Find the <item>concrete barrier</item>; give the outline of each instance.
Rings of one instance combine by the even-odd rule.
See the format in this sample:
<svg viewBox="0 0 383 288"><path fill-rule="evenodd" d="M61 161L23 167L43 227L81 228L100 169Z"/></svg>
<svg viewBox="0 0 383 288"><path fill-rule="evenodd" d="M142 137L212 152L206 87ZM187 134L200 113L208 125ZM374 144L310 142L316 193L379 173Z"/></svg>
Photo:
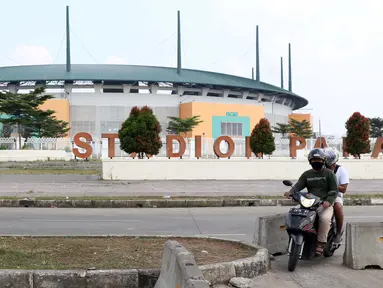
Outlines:
<svg viewBox="0 0 383 288"><path fill-rule="evenodd" d="M365 269L368 266L378 266L383 270L383 222L378 223L346 223L346 232L345 251L343 257L343 263L348 267L357 270Z"/></svg>
<svg viewBox="0 0 383 288"><path fill-rule="evenodd" d="M0 162L18 161L36 161L59 160L63 160L68 161L74 158L72 152L67 152L64 150L0 150Z"/></svg>
<svg viewBox="0 0 383 288"><path fill-rule="evenodd" d="M285 218L287 214L278 214L274 215L270 215L266 216L258 217L255 222L255 228L253 240L253 244L266 248L270 254L283 254L287 253L288 243L289 238L287 233L285 229Z"/></svg>
<svg viewBox="0 0 383 288"><path fill-rule="evenodd" d="M271 180L298 179L303 171L310 169L307 160L284 158L278 159L248 159L244 158L218 159L172 159L160 158L142 159L122 158L102 159L103 180L212 180ZM383 161L375 159L365 160L359 160L350 159L342 161L341 165L345 167L348 171L351 179L383 179Z"/></svg>
<svg viewBox="0 0 383 288"><path fill-rule="evenodd" d="M165 244L160 275L156 283L155 288L172 288L176 287L179 288L209 288L208 282L204 278L202 273L196 263L193 255L180 244L176 241L168 240Z"/></svg>

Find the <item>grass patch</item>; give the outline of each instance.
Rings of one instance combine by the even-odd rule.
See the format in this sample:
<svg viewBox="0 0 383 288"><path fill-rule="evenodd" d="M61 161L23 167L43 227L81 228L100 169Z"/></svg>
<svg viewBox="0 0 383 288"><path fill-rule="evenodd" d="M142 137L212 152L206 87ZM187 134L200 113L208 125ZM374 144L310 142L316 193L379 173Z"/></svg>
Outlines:
<svg viewBox="0 0 383 288"><path fill-rule="evenodd" d="M86 269L90 268L103 269L159 268L161 264L163 249L166 238L101 237L0 237L0 269ZM230 261L255 255L256 249L239 244L211 239L197 239L171 238L178 241L195 256L197 264L202 265Z"/></svg>
<svg viewBox="0 0 383 288"><path fill-rule="evenodd" d="M0 170L0 175L21 175L19 174L26 175L42 175L46 174L55 175L64 175L69 174L74 175L72 174L83 175L100 175L101 173L101 169L75 169L71 168L65 169L59 168L61 169L56 169L49 167L50 168L40 169L14 169Z"/></svg>
<svg viewBox="0 0 383 288"><path fill-rule="evenodd" d="M250 199L256 200L259 199L284 199L283 196L266 196L262 195L246 196L186 196L176 196L169 198L164 198L161 196L84 196L72 197L48 196L41 196L33 197L33 190L26 193L31 195L28 197L34 200L93 200L97 201L114 200L137 200L141 201L148 200L222 200L220 199L227 200ZM357 194L348 194L346 198L356 199L365 198L383 198L383 194L365 194L361 195ZM16 196L0 196L0 200L18 200L23 199L26 197Z"/></svg>

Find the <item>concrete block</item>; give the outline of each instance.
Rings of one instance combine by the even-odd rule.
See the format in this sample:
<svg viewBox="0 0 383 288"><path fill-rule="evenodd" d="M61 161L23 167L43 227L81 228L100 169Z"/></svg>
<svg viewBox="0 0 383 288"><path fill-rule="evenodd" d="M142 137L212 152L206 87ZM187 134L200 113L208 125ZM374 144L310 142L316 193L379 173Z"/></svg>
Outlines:
<svg viewBox="0 0 383 288"><path fill-rule="evenodd" d="M209 287L196 263L192 254L180 244L176 241L167 240L165 244L160 275L155 285L155 288L163 288L174 287L187 288L192 287L205 288Z"/></svg>
<svg viewBox="0 0 383 288"><path fill-rule="evenodd" d="M0 270L0 287L5 288L21 288L19 287L28 288L33 288L33 275L29 272L31 271L21 270Z"/></svg>
<svg viewBox="0 0 383 288"><path fill-rule="evenodd" d="M230 262L226 263L212 264L207 265L199 266L200 270L201 270L205 280L209 281L211 284L216 285L214 284L228 283L230 279L236 276L236 272L234 264Z"/></svg>
<svg viewBox="0 0 383 288"><path fill-rule="evenodd" d="M77 271L63 270L39 270L33 273L33 287L44 288L71 288L86 287L86 271L81 272Z"/></svg>
<svg viewBox="0 0 383 288"><path fill-rule="evenodd" d="M131 269L129 270L108 270L88 271L87 276L86 282L87 286L83 287L102 288L107 287L138 287L138 270ZM78 287L82 287L84 286L76 286Z"/></svg>
<svg viewBox="0 0 383 288"><path fill-rule="evenodd" d="M126 208L127 206L127 201L125 200L110 200L111 209L112 208Z"/></svg>
<svg viewBox="0 0 383 288"><path fill-rule="evenodd" d="M80 208L92 208L92 200L72 200L72 203L73 207Z"/></svg>
<svg viewBox="0 0 383 288"><path fill-rule="evenodd" d="M138 269L138 287L141 288L153 288L160 274L160 270L158 269Z"/></svg>
<svg viewBox="0 0 383 288"><path fill-rule="evenodd" d="M253 278L259 275L267 273L270 269L270 265L269 250L262 248L260 248L255 256L237 260L232 262L234 266L236 273L236 277Z"/></svg>
<svg viewBox="0 0 383 288"><path fill-rule="evenodd" d="M345 251L343 257L343 262L347 267L358 270L364 269L368 266L378 266L383 270L383 222L378 222L374 223L346 223L346 232Z"/></svg>
<svg viewBox="0 0 383 288"><path fill-rule="evenodd" d="M263 247L269 250L269 254L275 254L279 253L284 254L287 252L288 242L289 237L285 229L285 218L287 214L278 214L258 217L255 222L255 230L253 240L253 244Z"/></svg>

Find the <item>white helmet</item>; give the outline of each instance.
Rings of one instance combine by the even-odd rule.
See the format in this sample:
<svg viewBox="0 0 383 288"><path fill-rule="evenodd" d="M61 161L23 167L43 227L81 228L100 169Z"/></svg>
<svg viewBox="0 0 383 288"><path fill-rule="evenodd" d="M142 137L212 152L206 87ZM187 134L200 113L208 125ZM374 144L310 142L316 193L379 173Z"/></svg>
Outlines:
<svg viewBox="0 0 383 288"><path fill-rule="evenodd" d="M339 160L340 152L333 148L326 148L325 150L326 156L327 154L326 161L326 166L329 167L338 162Z"/></svg>

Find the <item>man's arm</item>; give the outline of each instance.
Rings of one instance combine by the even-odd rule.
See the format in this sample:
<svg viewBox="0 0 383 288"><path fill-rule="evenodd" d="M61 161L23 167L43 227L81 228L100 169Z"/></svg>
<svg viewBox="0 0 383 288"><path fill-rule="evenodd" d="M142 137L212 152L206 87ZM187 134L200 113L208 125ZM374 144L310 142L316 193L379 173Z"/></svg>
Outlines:
<svg viewBox="0 0 383 288"><path fill-rule="evenodd" d="M349 176L347 171L344 167L340 167L338 171L338 173L340 173L339 181L339 185L338 188L339 192L344 193L348 190L347 189L349 182Z"/></svg>
<svg viewBox="0 0 383 288"><path fill-rule="evenodd" d="M338 194L338 187L336 177L334 173L329 173L328 179L329 183L328 189L329 187L328 195L324 200L329 202L331 205L334 204L336 198Z"/></svg>
<svg viewBox="0 0 383 288"><path fill-rule="evenodd" d="M305 171L300 177L296 183L293 187L294 188L290 190L290 194L292 194L294 191L299 192L305 188L306 188L307 178Z"/></svg>

